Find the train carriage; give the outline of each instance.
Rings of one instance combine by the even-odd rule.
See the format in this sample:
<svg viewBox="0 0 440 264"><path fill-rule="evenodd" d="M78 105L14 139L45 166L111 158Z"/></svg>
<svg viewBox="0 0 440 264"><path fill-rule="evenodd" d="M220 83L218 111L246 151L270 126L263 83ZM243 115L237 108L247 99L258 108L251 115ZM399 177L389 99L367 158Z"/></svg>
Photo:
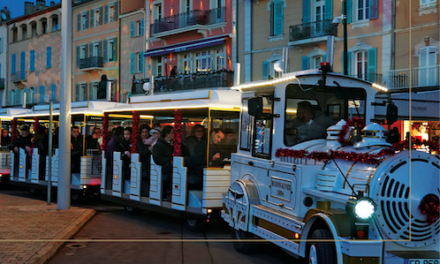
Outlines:
<svg viewBox="0 0 440 264"><path fill-rule="evenodd" d="M101 198L125 205L126 211L131 212L135 209L143 209L156 211L184 217L189 228L194 231L200 230L212 215L219 214L222 204L222 194L228 189L230 171L229 160L224 160L224 166L214 166L207 161L207 166L203 170L203 185L199 188L193 188L188 186L188 169L185 165L185 158L184 148L180 154L174 154L171 177L171 196L169 200L164 199L162 169L151 156L149 178L142 177L142 162L148 162L140 159L139 153L131 153L130 177L124 179L120 152L113 152L113 175L102 173ZM142 118L151 117L150 124L156 123L160 124L162 128L166 125L176 126L179 121L182 128L180 136L175 130L175 139L184 142L186 137L195 125L200 125L206 128L207 144L207 156L212 145L211 141L211 130L219 128L223 129L228 128L237 131L240 107L239 92L228 90L204 90L198 91L135 97L130 98L130 104L106 110L110 121L119 119L128 114L128 119L124 121L124 125L131 125L135 128L133 116L137 115L140 119L140 123L145 123ZM103 156L102 165L110 162Z"/></svg>
<svg viewBox="0 0 440 264"><path fill-rule="evenodd" d="M386 142L386 130L380 125L374 123L374 103L376 94L386 92L386 88L357 79L324 71L285 74L281 79L248 83L232 87L242 92L242 108L238 152L232 155L230 187L223 199L222 218L232 227L232 237L238 240L234 245L239 252L248 253L256 249L256 244L248 239L262 238L276 244L295 257L304 258L310 263L439 263L440 220L438 215L439 201L439 175L440 162L438 156L414 150L397 149ZM305 100L313 109L314 113L320 112L333 121L333 125L326 127L326 136L314 137L315 131L301 131L302 124L295 123L300 115L300 106Z"/></svg>

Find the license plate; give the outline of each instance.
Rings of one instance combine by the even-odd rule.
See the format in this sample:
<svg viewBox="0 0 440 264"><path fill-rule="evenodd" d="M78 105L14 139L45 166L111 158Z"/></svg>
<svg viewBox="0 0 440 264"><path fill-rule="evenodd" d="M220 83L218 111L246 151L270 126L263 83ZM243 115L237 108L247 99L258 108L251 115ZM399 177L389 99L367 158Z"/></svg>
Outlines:
<svg viewBox="0 0 440 264"><path fill-rule="evenodd" d="M405 264L440 264L440 260L438 259L409 259L405 260Z"/></svg>

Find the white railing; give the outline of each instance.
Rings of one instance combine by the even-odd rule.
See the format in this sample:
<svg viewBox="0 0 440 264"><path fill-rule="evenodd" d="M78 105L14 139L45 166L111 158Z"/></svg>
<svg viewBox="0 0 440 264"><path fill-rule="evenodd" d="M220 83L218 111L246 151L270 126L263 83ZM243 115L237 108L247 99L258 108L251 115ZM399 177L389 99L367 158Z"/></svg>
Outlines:
<svg viewBox="0 0 440 264"><path fill-rule="evenodd" d="M423 67L419 67L411 69L401 69L397 70L389 71L389 81L387 85L388 88L392 89L409 88L410 86L410 80L411 82L411 87L419 87L436 86L440 85L440 64L435 66Z"/></svg>

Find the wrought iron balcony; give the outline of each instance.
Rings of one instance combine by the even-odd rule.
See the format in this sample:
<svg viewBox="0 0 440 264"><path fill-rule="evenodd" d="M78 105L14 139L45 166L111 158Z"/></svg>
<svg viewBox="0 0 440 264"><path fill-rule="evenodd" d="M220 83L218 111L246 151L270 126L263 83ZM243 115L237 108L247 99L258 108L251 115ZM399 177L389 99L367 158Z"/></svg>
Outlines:
<svg viewBox="0 0 440 264"><path fill-rule="evenodd" d="M290 34L289 41L296 41L314 38L318 37L322 37L330 35L337 36L337 28L332 24L331 20L322 20L324 21L306 23L297 25L290 26Z"/></svg>
<svg viewBox="0 0 440 264"><path fill-rule="evenodd" d="M182 13L175 15L163 18L159 20L155 20L155 24L152 24L151 28L152 35L164 32L183 28L192 26L201 25L210 25L218 23L225 22L225 7L208 10L193 10L189 12Z"/></svg>
<svg viewBox="0 0 440 264"><path fill-rule="evenodd" d="M434 65L436 66L423 67L419 67L411 69L402 69L390 71L388 72L389 78L387 83L387 87L391 89L396 89L409 88L411 83L411 87L428 87L432 86L435 87L439 87L440 83L440 65Z"/></svg>
<svg viewBox="0 0 440 264"><path fill-rule="evenodd" d="M103 57L101 57L95 56L97 57L92 57L84 58L79 60L79 69L83 69L84 70L88 69L91 70L97 68L102 68L103 66Z"/></svg>
<svg viewBox="0 0 440 264"><path fill-rule="evenodd" d="M366 73L368 74L362 74L352 75L350 76L354 77L370 82L380 84L382 84L382 74L370 73Z"/></svg>
<svg viewBox="0 0 440 264"><path fill-rule="evenodd" d="M19 82L24 81L26 80L26 76L25 72L16 71L15 73L11 73L11 81L14 82Z"/></svg>
<svg viewBox="0 0 440 264"><path fill-rule="evenodd" d="M0 89L4 89L5 87L5 79L4 78L0 78Z"/></svg>

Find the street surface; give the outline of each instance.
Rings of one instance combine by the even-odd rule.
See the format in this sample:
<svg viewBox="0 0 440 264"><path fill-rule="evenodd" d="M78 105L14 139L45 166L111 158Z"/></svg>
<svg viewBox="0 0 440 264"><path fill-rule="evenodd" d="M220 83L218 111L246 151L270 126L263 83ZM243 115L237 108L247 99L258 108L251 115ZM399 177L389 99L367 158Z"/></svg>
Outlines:
<svg viewBox="0 0 440 264"><path fill-rule="evenodd" d="M76 206L95 209L97 213L93 219L75 235L75 239L90 239L111 240L111 242L101 242L67 243L49 263L53 264L70 263L162 263L180 263L184 264L195 263L199 264L210 263L225 263L230 264L241 263L297 263L298 261L279 248L269 243L261 246L257 254L245 255L238 253L230 242L221 242L209 241L213 239L231 239L228 226L223 223L212 223L207 231L200 233L194 233L188 230L181 219L152 212L144 211L137 215L127 215L122 207L105 201L95 200L87 203L73 204ZM14 188L0 191L3 193L36 199L46 200L46 193L34 196L29 194L26 189ZM123 241L132 239L148 239L150 242L135 242ZM181 239L194 239L196 242L182 242ZM156 242L155 240L170 240L173 242Z"/></svg>

